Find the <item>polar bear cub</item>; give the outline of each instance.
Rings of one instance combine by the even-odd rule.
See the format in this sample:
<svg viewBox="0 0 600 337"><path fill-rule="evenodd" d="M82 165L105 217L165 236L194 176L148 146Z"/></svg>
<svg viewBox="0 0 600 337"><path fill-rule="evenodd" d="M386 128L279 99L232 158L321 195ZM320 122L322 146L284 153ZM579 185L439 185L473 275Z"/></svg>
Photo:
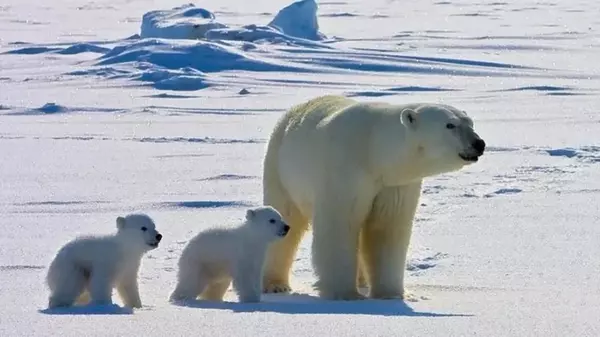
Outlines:
<svg viewBox="0 0 600 337"><path fill-rule="evenodd" d="M221 301L232 280L240 302L259 302L262 290L263 267L267 249L270 243L286 236L290 228L282 219L281 214L269 205L246 210L245 222L239 226L231 228L214 228L202 232L190 240L182 252L178 265L178 279L176 287L170 297L170 301L192 300L198 297L206 300Z"/></svg>
<svg viewBox="0 0 600 337"><path fill-rule="evenodd" d="M130 214L124 217L119 216L116 220L117 232L110 235L91 235L79 237L65 244L57 253L49 267L46 279L47 284L50 290L49 303L49 308L62 307L90 302L96 304L112 304L112 289L116 288L125 306L135 308L141 308L141 301L138 288L137 276L142 256L147 252L156 248L163 237L156 229L155 222L146 214Z"/></svg>

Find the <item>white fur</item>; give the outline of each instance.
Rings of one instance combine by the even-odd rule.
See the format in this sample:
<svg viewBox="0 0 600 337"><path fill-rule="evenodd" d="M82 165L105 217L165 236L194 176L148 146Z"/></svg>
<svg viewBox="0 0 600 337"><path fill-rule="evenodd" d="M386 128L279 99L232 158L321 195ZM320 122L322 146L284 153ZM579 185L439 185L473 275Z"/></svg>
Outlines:
<svg viewBox="0 0 600 337"><path fill-rule="evenodd" d="M202 232L189 241L183 251L178 264L178 282L175 289L170 297L170 301L191 300L201 297L206 300L221 301L232 280L240 302L259 302L262 288L262 273L265 253L269 244L285 235L289 228L282 219L280 214L271 207L259 207L247 210L246 219L240 226L229 228L214 228Z"/></svg>
<svg viewBox="0 0 600 337"><path fill-rule="evenodd" d="M117 232L111 235L97 236L83 236L69 242L60 249L51 263L48 270L46 281L50 290L49 303L49 308L70 306L76 304L112 304L112 289L116 288L125 306L139 309L142 305L139 293L137 278L142 256L148 251L157 247L162 236L156 230L153 220L145 214L131 214L124 217L117 217Z"/></svg>
<svg viewBox="0 0 600 337"><path fill-rule="evenodd" d="M467 157L479 157L483 151L475 149L475 141L485 144L473 130L473 122L464 112L448 105L418 104L395 105L380 103L362 103L340 96L322 96L294 107L282 116L272 132L264 160L264 204L273 206L281 213L291 228L287 237L269 247L265 267L264 292L290 292L289 275L296 251L309 223L313 225L312 259L314 269L318 277L317 286L322 297L332 299L359 299L364 297L357 290L357 278L370 285L370 296L374 298L402 298L404 294L404 271L412 228L412 223L419 200L422 179L429 176L457 170L471 163Z"/></svg>

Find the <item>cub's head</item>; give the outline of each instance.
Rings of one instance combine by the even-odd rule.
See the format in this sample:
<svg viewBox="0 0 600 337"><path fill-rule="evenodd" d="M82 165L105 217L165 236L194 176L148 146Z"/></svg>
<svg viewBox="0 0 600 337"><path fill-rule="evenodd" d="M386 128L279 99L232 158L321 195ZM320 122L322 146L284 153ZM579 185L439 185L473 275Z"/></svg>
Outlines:
<svg viewBox="0 0 600 337"><path fill-rule="evenodd" d="M130 214L124 217L119 216L116 220L118 235L126 239L129 245L138 245L141 249L150 250L157 248L162 236L156 229L155 223L148 215L142 214Z"/></svg>
<svg viewBox="0 0 600 337"><path fill-rule="evenodd" d="M273 237L278 238L286 236L290 229L290 228L282 218L281 214L271 206L263 206L259 207L248 209L246 213L246 219L249 225L256 229L258 233L267 233Z"/></svg>
<svg viewBox="0 0 600 337"><path fill-rule="evenodd" d="M401 112L402 123L405 125L410 136L411 142L419 160L427 167L426 171L432 170L431 174L443 173L458 170L464 166L477 162L479 157L483 155L486 145L485 141L474 131L472 119L464 112L450 106L433 104L420 106L414 109L406 109Z"/></svg>

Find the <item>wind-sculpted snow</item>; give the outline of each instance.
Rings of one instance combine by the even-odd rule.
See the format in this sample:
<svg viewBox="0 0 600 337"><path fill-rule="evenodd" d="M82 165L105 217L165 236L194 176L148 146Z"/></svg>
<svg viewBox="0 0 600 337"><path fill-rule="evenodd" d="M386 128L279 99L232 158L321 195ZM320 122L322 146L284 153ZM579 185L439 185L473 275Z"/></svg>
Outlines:
<svg viewBox="0 0 600 337"><path fill-rule="evenodd" d="M586 0L452 1L346 0L204 0L199 2L74 0L37 1L3 0L0 4L0 274L0 336L86 337L125 336L340 336L458 336L531 337L600 336L598 271L600 267L600 209L600 122L598 94L600 90L600 2ZM265 294L257 304L240 304L231 288L221 303L197 300L178 307L167 300L177 276L177 262L187 242L200 230L240 221L245 209L263 202L262 162L269 135L281 114L292 106L324 93L351 96L357 100L394 103L439 102L456 106L472 116L475 128L488 144L482 160L459 171L425 179L414 222L405 273L406 299L331 301L319 299L311 256L313 231L309 229L299 246L289 276L292 293ZM78 235L113 232L115 216L141 211L150 213L164 237L159 248L148 253L138 271L142 308L126 309L117 295L114 303L47 310L48 292L44 280L48 265L59 247ZM368 296L367 286L357 289Z"/></svg>
<svg viewBox="0 0 600 337"><path fill-rule="evenodd" d="M181 39L192 39L203 38L208 30L227 27L226 25L216 22L214 14L206 9L196 7L192 4L187 4L168 10L161 10L151 11L143 15L142 19L140 36L143 38L158 38Z"/></svg>
<svg viewBox="0 0 600 337"><path fill-rule="evenodd" d="M23 55L50 54L67 56L84 53L97 54L97 58L82 62L77 70L70 71L64 75L104 77L108 80L128 80L139 85L149 85L161 90L182 91L193 91L228 85L249 83L255 86L273 86L269 81L262 80L249 74L255 73L279 73L345 75L378 74L385 76L434 76L536 78L553 78L557 76L568 78L585 78L589 75L568 74L562 71L504 62L449 57L412 55L386 50L352 48L345 45L352 37L329 39L320 31L317 16L318 7L313 0L302 0L282 8L267 25L251 24L233 26L221 22L214 12L191 4L181 5L172 9L149 11L142 16L140 35L105 43L82 42L71 45L19 45L5 53ZM348 90L348 95L374 97L404 94L411 92L461 91L461 87L447 88L413 85L406 85L398 89L364 90ZM395 37L404 41L420 35L408 31ZM575 95L576 92L559 91L548 95ZM539 85L534 87L550 87L549 85ZM428 34L438 34L434 31Z"/></svg>
<svg viewBox="0 0 600 337"><path fill-rule="evenodd" d="M227 39L251 41L278 38L283 40L298 41L304 39L318 41L327 37L319 31L317 15L318 6L314 0L302 0L293 3L279 11L272 21L266 25L252 25L240 27L233 27L219 22L214 13L207 9L196 7L193 3L175 7L169 10L159 10L151 11L143 15L142 19L140 36L144 38L153 37L171 39L200 39L204 38L215 39Z"/></svg>

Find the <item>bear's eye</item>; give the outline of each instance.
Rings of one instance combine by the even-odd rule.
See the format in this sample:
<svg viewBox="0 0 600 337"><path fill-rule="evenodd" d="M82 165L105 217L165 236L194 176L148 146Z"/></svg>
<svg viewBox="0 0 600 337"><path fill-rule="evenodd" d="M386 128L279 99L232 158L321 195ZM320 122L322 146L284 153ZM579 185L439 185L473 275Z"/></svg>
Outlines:
<svg viewBox="0 0 600 337"><path fill-rule="evenodd" d="M275 219L271 219L268 221L272 224L276 223L276 220Z"/></svg>
<svg viewBox="0 0 600 337"><path fill-rule="evenodd" d="M446 128L449 129L454 129L455 127L455 125L451 123L447 123L449 124L446 124Z"/></svg>
<svg viewBox="0 0 600 337"><path fill-rule="evenodd" d="M141 227L142 232L143 231L147 231L147 227L143 226L145 227Z"/></svg>

